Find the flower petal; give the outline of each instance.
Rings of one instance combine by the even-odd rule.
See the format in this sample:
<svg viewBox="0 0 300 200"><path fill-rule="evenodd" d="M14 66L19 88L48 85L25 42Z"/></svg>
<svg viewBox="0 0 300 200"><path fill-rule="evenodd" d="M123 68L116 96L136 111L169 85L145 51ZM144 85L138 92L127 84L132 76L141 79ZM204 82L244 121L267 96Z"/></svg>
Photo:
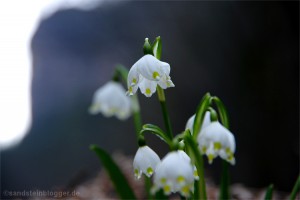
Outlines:
<svg viewBox="0 0 300 200"><path fill-rule="evenodd" d="M141 82L140 81L139 87L142 93L147 97L151 97L154 92L155 94L157 83L156 81L152 81L144 78Z"/></svg>
<svg viewBox="0 0 300 200"><path fill-rule="evenodd" d="M163 75L164 73L162 66L163 65L165 66L165 64L162 64L163 63L154 57L154 56L148 54L144 56L139 60L136 63L138 71L142 76L149 80L155 81L159 81Z"/></svg>
<svg viewBox="0 0 300 200"><path fill-rule="evenodd" d="M175 87L175 86L171 80L170 76L166 75L161 76L163 77L158 81L158 83L162 89L166 89L170 87Z"/></svg>

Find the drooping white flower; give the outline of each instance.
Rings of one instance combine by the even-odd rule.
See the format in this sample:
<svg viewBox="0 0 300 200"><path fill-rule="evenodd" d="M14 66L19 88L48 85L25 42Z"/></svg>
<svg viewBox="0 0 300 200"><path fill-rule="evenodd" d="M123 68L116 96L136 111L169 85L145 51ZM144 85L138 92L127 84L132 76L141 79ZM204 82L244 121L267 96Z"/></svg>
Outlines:
<svg viewBox="0 0 300 200"><path fill-rule="evenodd" d="M138 60L131 68L128 74L127 82L128 88L127 95L134 95L139 87L141 91L146 97L151 97L153 93L155 93L157 84L163 89L175 86L171 80L170 75L169 77L170 71L170 65L167 63L161 61L148 53Z"/></svg>
<svg viewBox="0 0 300 200"><path fill-rule="evenodd" d="M206 154L208 158L210 165L213 161L213 159L219 155L221 158L227 161L233 165L235 164L234 151L235 153L235 139L233 134L227 129L217 121L213 122L202 130L198 136L197 140L198 140L200 150L201 150L202 154Z"/></svg>
<svg viewBox="0 0 300 200"><path fill-rule="evenodd" d="M160 162L160 158L159 157L152 149L147 146L141 146L143 147L139 147L133 161L134 172L135 178L139 179L143 173L147 176L149 177L154 173L157 166Z"/></svg>
<svg viewBox="0 0 300 200"><path fill-rule="evenodd" d="M200 131L204 129L206 127L211 123L210 116L210 112L208 111L206 111L203 122L201 128L201 130ZM189 118L186 124L186 129L188 129L192 132L190 133L193 133L193 128L195 116L195 114Z"/></svg>
<svg viewBox="0 0 300 200"><path fill-rule="evenodd" d="M104 85L97 90L94 94L92 103L89 109L90 114L95 114L102 113L104 116L109 117L115 115L118 119L123 120L127 119L130 116L132 112L132 107L130 97L129 97L125 95L125 90L121 84L117 82L113 81L110 81Z"/></svg>
<svg viewBox="0 0 300 200"><path fill-rule="evenodd" d="M169 153L164 157L159 165L158 165L154 175L154 184L152 190L153 193L157 192L159 189L163 189L164 193L167 195L172 194L170 193L180 192L180 194L186 197L189 197L190 193L193 192L195 175L194 177L194 166L191 164L190 159L186 153L181 150L177 150L179 151L174 151Z"/></svg>

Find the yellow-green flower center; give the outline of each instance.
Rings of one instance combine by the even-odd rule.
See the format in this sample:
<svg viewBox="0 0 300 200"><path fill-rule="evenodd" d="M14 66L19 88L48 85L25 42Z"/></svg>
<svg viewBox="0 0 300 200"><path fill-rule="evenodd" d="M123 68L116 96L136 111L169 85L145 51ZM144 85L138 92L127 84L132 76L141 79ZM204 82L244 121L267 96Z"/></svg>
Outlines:
<svg viewBox="0 0 300 200"><path fill-rule="evenodd" d="M150 96L151 92L150 88L147 88L145 92L148 96L149 94Z"/></svg>
<svg viewBox="0 0 300 200"><path fill-rule="evenodd" d="M185 178L184 177L180 175L180 176L177 177L176 181L179 183L181 183L185 181Z"/></svg>
<svg viewBox="0 0 300 200"><path fill-rule="evenodd" d="M219 142L215 142L214 145L214 150L220 150L222 147L221 143Z"/></svg>
<svg viewBox="0 0 300 200"><path fill-rule="evenodd" d="M154 73L153 71L153 75L152 75L154 79L156 79L160 77L159 73L155 71Z"/></svg>
<svg viewBox="0 0 300 200"><path fill-rule="evenodd" d="M150 167L147 168L147 173L150 175L154 174L153 173L153 169Z"/></svg>
<svg viewBox="0 0 300 200"><path fill-rule="evenodd" d="M188 195L190 191L190 189L188 185L186 185L181 188L181 192L186 196L188 196Z"/></svg>
<svg viewBox="0 0 300 200"><path fill-rule="evenodd" d="M133 84L135 85L137 82L136 78L133 78L132 81Z"/></svg>

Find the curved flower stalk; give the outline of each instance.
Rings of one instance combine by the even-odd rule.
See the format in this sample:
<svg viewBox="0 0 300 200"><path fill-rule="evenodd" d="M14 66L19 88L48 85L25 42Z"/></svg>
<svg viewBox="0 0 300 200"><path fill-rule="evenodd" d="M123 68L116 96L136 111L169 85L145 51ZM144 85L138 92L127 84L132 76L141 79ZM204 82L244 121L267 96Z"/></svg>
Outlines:
<svg viewBox="0 0 300 200"><path fill-rule="evenodd" d="M217 121L215 121L203 129L202 130L197 139L199 144L199 147L202 153L207 155L210 165L213 161L213 159L219 155L220 157L233 165L235 164L234 151L235 153L235 139L232 133Z"/></svg>
<svg viewBox="0 0 300 200"><path fill-rule="evenodd" d="M191 192L193 192L194 188L194 182L195 178L194 173L194 166L191 165L190 159L186 153L180 150L176 151L173 151L167 154L163 159L159 165L158 165L154 175L154 185L152 189L152 193L156 193L159 189L163 189L166 196L172 193L179 192L182 196L189 197Z"/></svg>
<svg viewBox="0 0 300 200"><path fill-rule="evenodd" d="M135 178L140 179L140 178L143 172L147 177L149 177L153 174L156 169L157 165L160 163L160 159L158 155L150 148L147 146L141 146L143 147L139 147L133 161L134 172Z"/></svg>
<svg viewBox="0 0 300 200"><path fill-rule="evenodd" d="M118 119L123 120L127 119L131 115L132 111L132 107L130 98L129 97L125 95L125 90L121 84L117 82L113 81L110 81L98 89L96 91L94 94L92 103L88 111L92 114L96 114L101 113L106 117L116 116Z"/></svg>
<svg viewBox="0 0 300 200"><path fill-rule="evenodd" d="M127 95L134 95L139 87L141 91L146 97L151 97L153 93L155 93L157 85L164 89L175 86L171 80L170 73L170 65L167 63L159 60L153 56L148 53L138 60L131 68L129 72L127 82L128 88Z"/></svg>

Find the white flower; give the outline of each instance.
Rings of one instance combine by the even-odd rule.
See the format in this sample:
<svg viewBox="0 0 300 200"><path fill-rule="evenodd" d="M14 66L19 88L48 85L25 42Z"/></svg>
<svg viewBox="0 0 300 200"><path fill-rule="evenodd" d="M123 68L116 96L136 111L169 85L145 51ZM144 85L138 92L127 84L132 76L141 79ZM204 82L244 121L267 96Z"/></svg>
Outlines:
<svg viewBox="0 0 300 200"><path fill-rule="evenodd" d="M159 190L159 189L163 189L164 193L168 195L172 192L180 192L180 194L186 197L189 197L191 191L193 193L195 175L194 177L194 166L191 165L190 159L186 153L180 150L168 153L157 167L154 176L154 185L152 189L153 194Z"/></svg>
<svg viewBox="0 0 300 200"><path fill-rule="evenodd" d="M200 131L204 129L206 127L211 123L210 116L210 112L208 111L206 111L203 122L201 128L201 130ZM192 132L190 133L193 133L193 128L195 116L195 113L193 116L188 119L190 120L188 120L186 125L186 129L188 129Z"/></svg>
<svg viewBox="0 0 300 200"><path fill-rule="evenodd" d="M128 75L127 82L128 88L127 95L134 95L139 87L141 91L146 97L151 97L156 90L157 84L163 89L170 87L175 87L169 75L170 73L170 65L167 63L161 61L151 55L147 54L138 60L131 68Z"/></svg>
<svg viewBox="0 0 300 200"><path fill-rule="evenodd" d="M219 155L221 158L229 162L233 165L235 164L234 151L235 153L235 139L232 133L217 121L216 121L214 122L213 122L202 130L198 136L197 140L198 140L200 150L201 150L202 154L206 154L208 158L210 165L213 161L213 159Z"/></svg>
<svg viewBox="0 0 300 200"><path fill-rule="evenodd" d="M147 146L141 146L143 147L139 147L133 161L134 173L135 177L138 179L141 177L142 173L149 177L153 174L157 166L160 162L160 158L159 157L152 149Z"/></svg>
<svg viewBox="0 0 300 200"><path fill-rule="evenodd" d="M109 117L115 115L118 119L122 120L126 119L130 116L132 112L131 101L129 97L125 95L125 90L121 84L117 82L113 81L110 81L101 87L94 93L92 105L90 106L89 111L92 114L97 114L101 112L104 116Z"/></svg>

